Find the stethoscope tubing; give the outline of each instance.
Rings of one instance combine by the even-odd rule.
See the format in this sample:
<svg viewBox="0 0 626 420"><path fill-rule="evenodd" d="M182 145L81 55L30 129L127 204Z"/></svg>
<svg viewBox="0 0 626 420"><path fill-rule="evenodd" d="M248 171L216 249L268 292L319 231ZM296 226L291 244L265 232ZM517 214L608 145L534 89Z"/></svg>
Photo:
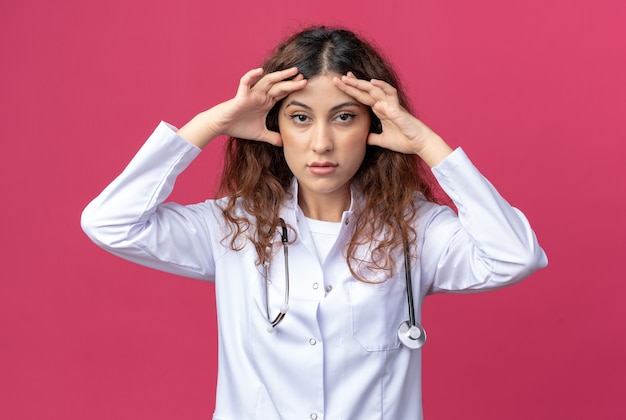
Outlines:
<svg viewBox="0 0 626 420"><path fill-rule="evenodd" d="M405 281L408 306L409 322L411 326L416 325L416 320L414 308L414 300L412 284L411 268L410 261L409 250L409 246L408 242L405 242L405 253L404 257L405 273Z"/></svg>
<svg viewBox="0 0 626 420"><path fill-rule="evenodd" d="M290 286L288 256L288 233L286 225L283 219L280 217L281 229L281 241L283 246L284 258L285 284L284 302L281 306L279 313L273 321L271 321L267 328L267 332L273 332L276 326L284 319L285 315L289 308L289 295L290 293L289 288ZM265 263L265 296L266 310L268 321L271 319L269 313L269 293L268 286L269 288L268 273L268 263Z"/></svg>
<svg viewBox="0 0 626 420"><path fill-rule="evenodd" d="M415 314L409 248L408 242L404 243L404 258L405 280L409 320L404 322L399 326L398 333L398 337L403 345L412 350L421 348L424 344L426 340L426 333L421 324L417 323ZM277 316L272 321L269 312L269 262L264 262L265 278L265 293L266 313L269 324L267 328L267 332L273 332L278 324L284 319L285 315L289 309L289 289L290 285L288 257L288 231L284 220L280 217L281 231L281 241L283 246L284 258L285 282L285 288L284 301Z"/></svg>

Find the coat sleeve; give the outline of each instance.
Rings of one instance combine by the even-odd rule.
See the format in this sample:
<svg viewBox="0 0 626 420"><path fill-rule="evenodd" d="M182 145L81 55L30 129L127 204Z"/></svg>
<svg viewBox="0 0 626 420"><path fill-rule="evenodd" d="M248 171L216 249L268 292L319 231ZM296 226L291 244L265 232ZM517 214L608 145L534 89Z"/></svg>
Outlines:
<svg viewBox="0 0 626 420"><path fill-rule="evenodd" d="M432 171L443 189L457 206L458 216L450 208L425 202L421 206L419 220L418 235L422 234L420 259L423 293L450 292L467 292L499 288L522 280L535 271L547 265L547 258L526 218L521 211L509 205L493 186L471 163L463 150L459 148Z"/></svg>
<svg viewBox="0 0 626 420"><path fill-rule="evenodd" d="M121 174L98 195L84 210L81 217L81 226L90 239L105 250L130 261L159 270L194 278L214 281L214 254L211 225L215 225L216 213L214 205L210 202L187 206L164 202L173 189L176 178L201 151L177 135L173 127L163 122L156 129Z"/></svg>

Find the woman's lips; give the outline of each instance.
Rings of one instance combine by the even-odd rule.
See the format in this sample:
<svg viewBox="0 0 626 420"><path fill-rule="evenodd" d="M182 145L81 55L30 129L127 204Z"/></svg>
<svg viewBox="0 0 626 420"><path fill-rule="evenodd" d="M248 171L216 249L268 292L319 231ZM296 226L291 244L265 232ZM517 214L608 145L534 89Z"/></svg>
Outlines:
<svg viewBox="0 0 626 420"><path fill-rule="evenodd" d="M310 172L315 175L327 175L333 173L336 169L338 165L334 163L330 162L314 162L308 165Z"/></svg>

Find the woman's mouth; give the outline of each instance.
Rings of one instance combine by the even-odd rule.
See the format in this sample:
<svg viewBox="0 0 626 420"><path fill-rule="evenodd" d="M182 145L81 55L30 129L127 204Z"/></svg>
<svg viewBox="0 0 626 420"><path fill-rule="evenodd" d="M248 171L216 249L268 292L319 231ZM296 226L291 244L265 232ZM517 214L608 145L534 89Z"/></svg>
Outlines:
<svg viewBox="0 0 626 420"><path fill-rule="evenodd" d="M333 173L336 169L338 165L334 163L330 162L312 162L308 167L311 173L315 175L327 175Z"/></svg>

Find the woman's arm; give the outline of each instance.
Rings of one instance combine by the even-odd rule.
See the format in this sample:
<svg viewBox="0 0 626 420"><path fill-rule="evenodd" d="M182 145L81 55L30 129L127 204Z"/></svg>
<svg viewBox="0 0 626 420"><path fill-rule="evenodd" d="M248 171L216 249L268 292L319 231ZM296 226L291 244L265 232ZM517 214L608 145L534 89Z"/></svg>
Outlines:
<svg viewBox="0 0 626 420"><path fill-rule="evenodd" d="M210 231L216 217L211 206L207 204L186 207L172 203L162 204L172 191L177 177L193 160L200 153L199 149L177 135L174 127L161 123L120 175L99 194L83 211L81 221L82 229L100 247L122 258L153 268L189 277L212 280L213 270L213 250Z"/></svg>
<svg viewBox="0 0 626 420"><path fill-rule="evenodd" d="M427 293L442 292L467 292L500 288L524 279L535 271L547 265L547 257L540 246L529 222L523 213L509 204L496 189L473 165L463 150L458 148L432 170L440 185L453 201L458 209L458 215L448 208L426 203L420 211L418 234L422 236L420 259L422 286Z"/></svg>
<svg viewBox="0 0 626 420"><path fill-rule="evenodd" d="M371 107L382 123L382 132L369 134L368 143L403 153L416 154L431 167L439 183L458 208L458 216L448 208L425 202L420 209L418 234L423 240L419 255L424 291L466 291L500 287L519 280L547 264L547 259L524 215L509 205L488 180L484 178L472 164L461 149L454 151L432 130L400 106L395 88L384 82L377 80L366 81L357 79L351 74L333 80L337 87L361 102Z"/></svg>
<svg viewBox="0 0 626 420"><path fill-rule="evenodd" d="M123 258L157 269L187 276L212 280L213 273L214 244L223 238L214 238L219 229L221 213L212 202L188 206L164 202L172 191L176 178L191 162L209 142L219 135L224 135L281 144L280 134L267 130L265 124L266 114L276 102L295 90L303 88L306 84L301 75L297 76L297 69L293 68L264 76L254 85L254 79L262 74L262 69L252 70L242 77L235 97L199 114L179 130L164 123L159 126L122 173L97 197L87 206L82 215L81 224L87 235L101 247ZM293 80L284 80L294 76Z"/></svg>

